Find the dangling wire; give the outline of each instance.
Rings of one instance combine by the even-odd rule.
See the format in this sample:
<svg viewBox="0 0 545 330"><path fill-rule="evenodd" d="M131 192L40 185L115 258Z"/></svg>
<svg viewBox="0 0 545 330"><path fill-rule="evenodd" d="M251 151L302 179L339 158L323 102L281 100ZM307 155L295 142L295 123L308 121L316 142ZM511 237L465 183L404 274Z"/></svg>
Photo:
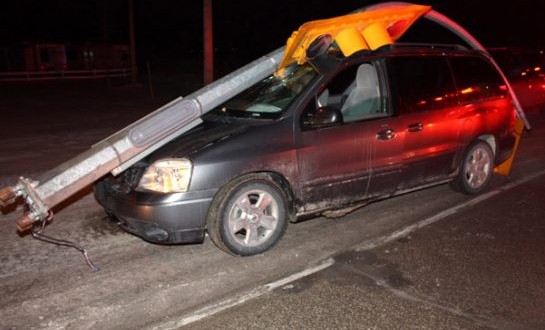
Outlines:
<svg viewBox="0 0 545 330"><path fill-rule="evenodd" d="M82 254L87 265L91 268L93 272L97 272L101 269L95 265L91 260L86 250L82 247L73 242L66 240L59 239L46 235L42 233L45 228L46 224L53 219L53 212L49 211L47 218L43 220L40 227L34 227L32 230L32 237L39 240L49 243L61 246L71 247L76 249Z"/></svg>

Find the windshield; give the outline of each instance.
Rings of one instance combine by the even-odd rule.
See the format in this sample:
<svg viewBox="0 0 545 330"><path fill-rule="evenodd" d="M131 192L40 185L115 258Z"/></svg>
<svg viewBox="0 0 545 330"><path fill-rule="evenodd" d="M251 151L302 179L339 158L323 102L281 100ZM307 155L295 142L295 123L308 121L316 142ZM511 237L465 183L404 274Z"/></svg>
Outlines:
<svg viewBox="0 0 545 330"><path fill-rule="evenodd" d="M300 94L314 77L318 74L310 65L293 65L286 68L283 74L278 76L272 75L264 79L236 96L217 108L213 113L218 113L241 117L274 118L286 108L296 96Z"/></svg>

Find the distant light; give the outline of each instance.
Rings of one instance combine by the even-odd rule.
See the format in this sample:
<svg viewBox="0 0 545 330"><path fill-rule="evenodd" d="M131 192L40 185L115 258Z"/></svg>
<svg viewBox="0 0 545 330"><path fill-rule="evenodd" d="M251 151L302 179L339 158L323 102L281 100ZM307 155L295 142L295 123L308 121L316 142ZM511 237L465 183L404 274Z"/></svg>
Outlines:
<svg viewBox="0 0 545 330"><path fill-rule="evenodd" d="M534 70L536 72L537 72L541 71L541 67L537 66L539 67L535 67Z"/></svg>
<svg viewBox="0 0 545 330"><path fill-rule="evenodd" d="M442 97L438 97L434 98L434 101L441 102L439 101L443 101L444 98Z"/></svg>
<svg viewBox="0 0 545 330"><path fill-rule="evenodd" d="M475 91L473 87L469 87L467 88L462 90L461 93L462 94L469 94Z"/></svg>

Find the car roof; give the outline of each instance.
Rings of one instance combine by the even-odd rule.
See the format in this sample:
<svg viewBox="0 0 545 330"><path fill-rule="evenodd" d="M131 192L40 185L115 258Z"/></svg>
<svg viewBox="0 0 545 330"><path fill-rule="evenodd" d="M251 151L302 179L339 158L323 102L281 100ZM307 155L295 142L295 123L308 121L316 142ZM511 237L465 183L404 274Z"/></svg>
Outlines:
<svg viewBox="0 0 545 330"><path fill-rule="evenodd" d="M431 44L409 43L397 43L393 45L386 46L376 51L372 52L364 50L356 53L348 57L344 58L341 57L343 63L351 62L358 59L365 58L371 58L378 59L387 57L402 56L431 56L429 55L443 56L447 55L452 56L468 56L487 57L481 51L473 50L457 44Z"/></svg>
<svg viewBox="0 0 545 330"><path fill-rule="evenodd" d="M397 43L391 47L389 54L392 55L456 55L463 56L465 55L482 56L482 52L470 49L458 44L424 44L402 43Z"/></svg>

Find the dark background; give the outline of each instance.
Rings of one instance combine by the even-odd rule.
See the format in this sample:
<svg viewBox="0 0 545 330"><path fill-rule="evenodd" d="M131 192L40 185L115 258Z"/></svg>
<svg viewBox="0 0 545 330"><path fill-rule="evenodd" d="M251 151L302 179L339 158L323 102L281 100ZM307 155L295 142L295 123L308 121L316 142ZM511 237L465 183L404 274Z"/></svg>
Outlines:
<svg viewBox="0 0 545 330"><path fill-rule="evenodd" d="M253 59L283 45L290 34L306 21L342 15L378 1L328 0L287 1L213 0L216 77L228 72ZM98 0L94 1L50 0L41 1L20 0L3 3L0 12L0 48L25 43L78 43L85 42L128 43L128 0ZM202 1L160 0L134 0L134 9L137 63L141 71L149 62L157 79L166 79L170 76L178 76L186 71L202 70ZM473 0L437 0L417 2L421 4L429 4L465 27L485 46L534 47L543 47L545 42L545 0L509 1ZM435 35L429 27L424 26L416 36Z"/></svg>

